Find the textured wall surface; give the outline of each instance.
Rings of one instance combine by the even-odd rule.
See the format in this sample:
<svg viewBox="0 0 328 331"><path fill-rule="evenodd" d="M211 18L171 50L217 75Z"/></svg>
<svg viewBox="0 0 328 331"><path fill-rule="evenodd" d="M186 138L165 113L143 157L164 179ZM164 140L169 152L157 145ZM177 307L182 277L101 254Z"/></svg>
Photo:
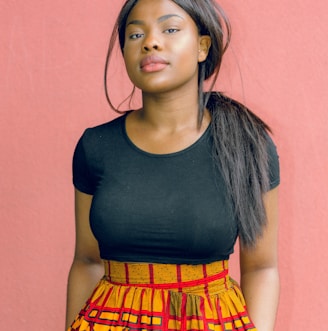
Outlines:
<svg viewBox="0 0 328 331"><path fill-rule="evenodd" d="M69 0L45 1L0 0L0 113L0 162L1 188L0 192L1 246L0 318L3 330L39 330L56 331L64 329L66 278L73 254L74 236L73 191L71 183L71 158L75 144L84 128L106 121L116 116L106 105L102 84L103 68L109 34L121 0ZM272 126L280 156L281 166L280 225L280 261L282 285L281 300L276 330L323 330L326 320L328 284L328 226L328 115L327 111L328 97L328 53L327 40L328 3L322 0L264 1L221 0L234 26L232 48L228 51L218 84L220 89L244 102ZM110 78L116 88L112 93L114 101L124 99L124 87L130 88L124 74L124 69L119 59L111 69ZM232 258L232 272L237 275L237 257Z"/></svg>

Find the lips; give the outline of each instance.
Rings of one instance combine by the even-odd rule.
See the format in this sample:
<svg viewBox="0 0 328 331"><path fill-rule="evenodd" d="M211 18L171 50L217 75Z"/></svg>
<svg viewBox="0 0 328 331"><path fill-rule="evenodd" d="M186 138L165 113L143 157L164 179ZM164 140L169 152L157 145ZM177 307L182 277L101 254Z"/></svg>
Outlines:
<svg viewBox="0 0 328 331"><path fill-rule="evenodd" d="M154 72L162 70L168 65L168 62L164 59L163 58L158 56L152 55L153 56L148 56L141 60L140 67L142 71L147 72Z"/></svg>

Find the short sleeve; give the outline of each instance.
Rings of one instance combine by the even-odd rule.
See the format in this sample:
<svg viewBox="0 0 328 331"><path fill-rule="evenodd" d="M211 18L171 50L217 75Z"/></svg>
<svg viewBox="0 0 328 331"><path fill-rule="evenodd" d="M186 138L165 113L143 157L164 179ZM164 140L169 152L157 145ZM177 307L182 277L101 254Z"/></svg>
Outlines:
<svg viewBox="0 0 328 331"><path fill-rule="evenodd" d="M280 172L279 157L276 146L272 140L271 137L267 136L268 146L268 156L269 170L270 190L276 187L280 184Z"/></svg>
<svg viewBox="0 0 328 331"><path fill-rule="evenodd" d="M73 158L73 163L72 167L73 173L73 183L76 189L84 193L88 194L93 195L95 190L96 184L95 177L91 171L90 161L87 156L87 152L85 146L86 133L84 133L77 143L74 153Z"/></svg>

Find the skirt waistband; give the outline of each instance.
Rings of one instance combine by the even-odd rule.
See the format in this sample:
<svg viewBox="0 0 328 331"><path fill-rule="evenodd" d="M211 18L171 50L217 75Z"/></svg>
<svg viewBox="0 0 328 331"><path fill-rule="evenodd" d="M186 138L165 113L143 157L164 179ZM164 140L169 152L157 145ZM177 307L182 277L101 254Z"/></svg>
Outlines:
<svg viewBox="0 0 328 331"><path fill-rule="evenodd" d="M124 285L163 288L177 288L195 286L208 283L219 280L226 284L229 277L228 274L228 260L220 261L207 264L197 265L190 265L184 264L180 265L174 264L160 264L138 263L128 263L109 260L104 260L105 270L105 277L110 283Z"/></svg>

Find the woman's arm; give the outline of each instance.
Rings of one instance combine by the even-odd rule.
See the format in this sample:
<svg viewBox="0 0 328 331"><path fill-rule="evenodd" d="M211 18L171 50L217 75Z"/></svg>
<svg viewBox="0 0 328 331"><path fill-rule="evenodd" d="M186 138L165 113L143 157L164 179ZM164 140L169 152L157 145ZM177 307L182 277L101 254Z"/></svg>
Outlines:
<svg viewBox="0 0 328 331"><path fill-rule="evenodd" d="M264 197L264 202L267 215L267 225L264 231L263 236L259 239L255 248L245 248L240 245L241 286L246 301L248 312L258 331L273 331L274 327L279 298L278 249L277 245L278 227L278 189L276 188L266 193Z"/></svg>
<svg viewBox="0 0 328 331"><path fill-rule="evenodd" d="M70 270L68 282L67 297L66 330L70 326L76 316L83 307L86 301L91 294L97 283L104 274L104 267L99 255L98 244L91 231L89 223L89 214L92 200L92 196L83 193L75 189L76 238L74 259Z"/></svg>

